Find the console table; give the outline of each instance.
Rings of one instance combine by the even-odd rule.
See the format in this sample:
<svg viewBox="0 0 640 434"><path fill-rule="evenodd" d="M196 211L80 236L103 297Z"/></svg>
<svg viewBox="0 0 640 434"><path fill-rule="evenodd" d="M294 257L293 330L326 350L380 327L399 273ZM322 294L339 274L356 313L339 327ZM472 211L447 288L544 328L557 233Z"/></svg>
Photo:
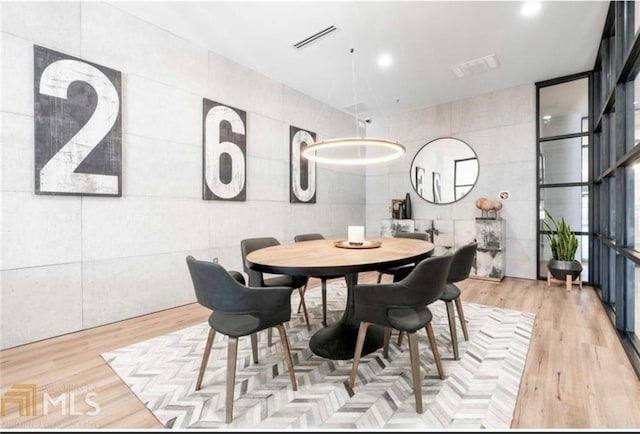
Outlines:
<svg viewBox="0 0 640 434"><path fill-rule="evenodd" d="M426 232L434 246L434 256L454 251L461 246L474 241L478 243L477 253L471 271L470 277L492 281L502 281L506 265L506 220L499 218L479 218L472 219L381 219L380 233L381 237L392 237L399 232Z"/></svg>

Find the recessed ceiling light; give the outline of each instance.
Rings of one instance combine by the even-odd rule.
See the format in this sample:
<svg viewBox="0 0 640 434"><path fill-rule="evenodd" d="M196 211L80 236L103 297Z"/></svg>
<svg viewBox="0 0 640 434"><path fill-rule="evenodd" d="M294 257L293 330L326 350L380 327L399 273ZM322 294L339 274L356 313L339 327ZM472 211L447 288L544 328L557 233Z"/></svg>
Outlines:
<svg viewBox="0 0 640 434"><path fill-rule="evenodd" d="M527 16L531 16L535 15L540 11L541 7L541 3L537 1L526 1L522 6L520 11L522 15Z"/></svg>
<svg viewBox="0 0 640 434"><path fill-rule="evenodd" d="M383 53L385 54L380 54L377 59L377 63L379 67L384 69L388 68L392 65L393 61L393 59L389 54Z"/></svg>

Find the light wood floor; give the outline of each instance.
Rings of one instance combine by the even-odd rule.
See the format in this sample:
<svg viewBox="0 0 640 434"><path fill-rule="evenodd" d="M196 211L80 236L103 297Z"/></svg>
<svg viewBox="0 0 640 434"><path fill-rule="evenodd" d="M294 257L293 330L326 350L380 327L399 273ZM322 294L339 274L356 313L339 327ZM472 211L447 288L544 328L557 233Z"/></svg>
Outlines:
<svg viewBox="0 0 640 434"><path fill-rule="evenodd" d="M562 283L546 288L546 282L521 279L506 278L500 284L470 279L461 283L464 301L536 313L535 325L512 424L515 429L585 428L602 429L625 428L640 429L640 383L594 290L586 285L581 292L576 286L568 293ZM0 385L3 396L16 383L36 383L39 393L38 416L19 416L16 403L7 405L7 414L0 419L0 428L31 429L56 428L107 429L157 429L163 427L103 360L99 354L143 340L206 321L208 311L196 304L192 304L11 349L0 352ZM59 402L46 416L42 414L42 391L53 397L75 395L64 411ZM84 415L95 410L83 400L87 393L99 408L98 415ZM360 275L360 281L372 281L377 277L372 272Z"/></svg>

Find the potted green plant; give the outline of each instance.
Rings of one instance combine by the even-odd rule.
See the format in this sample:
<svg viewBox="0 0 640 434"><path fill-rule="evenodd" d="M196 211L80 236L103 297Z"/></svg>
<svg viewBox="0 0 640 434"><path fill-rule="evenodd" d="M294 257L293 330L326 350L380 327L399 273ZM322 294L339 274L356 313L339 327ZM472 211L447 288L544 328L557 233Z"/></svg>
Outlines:
<svg viewBox="0 0 640 434"><path fill-rule="evenodd" d="M570 227L562 217L558 222L545 208L545 213L551 224L543 219L543 224L548 232L547 235L552 253L552 258L547 262L547 267L552 276L557 279L565 280L567 275L571 274L571 280L575 280L580 274L583 268L581 263L574 258L578 247L578 240L576 235L572 232Z"/></svg>

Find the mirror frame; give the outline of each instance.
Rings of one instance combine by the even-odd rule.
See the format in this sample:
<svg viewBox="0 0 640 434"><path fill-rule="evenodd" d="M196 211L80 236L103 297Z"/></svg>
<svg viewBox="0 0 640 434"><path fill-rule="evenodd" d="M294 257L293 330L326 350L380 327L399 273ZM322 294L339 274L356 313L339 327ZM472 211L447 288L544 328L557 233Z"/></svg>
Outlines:
<svg viewBox="0 0 640 434"><path fill-rule="evenodd" d="M471 192L476 185L480 174L480 166L478 156L476 152L469 144L462 140L454 137L447 136L445 137L438 137L424 144L415 154L412 160L409 170L409 175L411 184L417 196L429 203L436 205L445 205L452 204L463 199L465 197ZM453 140L459 142L467 147L473 153L477 166L477 175L470 189L462 196L452 201L444 202L436 202L428 199L419 193L413 174L416 160L425 149L429 145L441 140Z"/></svg>

